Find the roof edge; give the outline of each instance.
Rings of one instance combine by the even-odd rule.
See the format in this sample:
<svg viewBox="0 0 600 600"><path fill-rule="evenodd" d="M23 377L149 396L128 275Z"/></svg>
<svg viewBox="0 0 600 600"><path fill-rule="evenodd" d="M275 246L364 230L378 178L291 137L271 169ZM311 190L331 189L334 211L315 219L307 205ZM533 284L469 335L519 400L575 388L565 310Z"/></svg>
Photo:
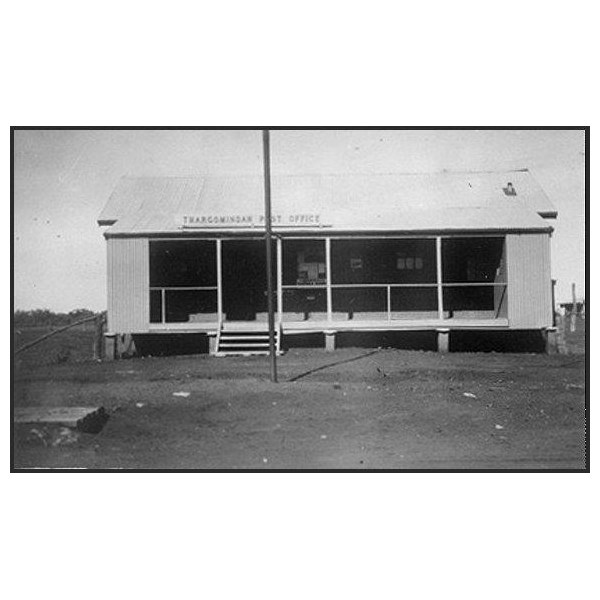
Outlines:
<svg viewBox="0 0 600 600"><path fill-rule="evenodd" d="M274 237L283 236L292 237L296 236L320 238L341 236L362 237L382 237L391 238L397 236L405 236L416 237L421 236L430 237L438 235L451 235L456 236L528 234L552 234L555 229L551 226L535 228L530 227L510 229L503 228L493 229L447 229L417 230L396 230L392 231L380 230L327 230L302 229L296 228L273 232ZM258 229L227 230L226 229L213 229L160 232L114 232L107 231L103 234L106 239L113 238L160 238L179 239L197 237L201 238L246 237L264 238L264 230Z"/></svg>

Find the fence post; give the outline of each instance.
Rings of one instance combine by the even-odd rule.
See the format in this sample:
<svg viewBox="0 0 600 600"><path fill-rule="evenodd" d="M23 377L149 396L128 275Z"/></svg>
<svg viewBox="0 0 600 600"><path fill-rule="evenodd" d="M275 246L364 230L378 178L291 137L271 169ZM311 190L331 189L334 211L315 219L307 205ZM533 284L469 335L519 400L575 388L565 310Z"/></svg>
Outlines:
<svg viewBox="0 0 600 600"><path fill-rule="evenodd" d="M96 317L95 321L95 325L93 347L93 359L100 360L104 358L104 352L105 348L104 341L104 335L105 315L101 314Z"/></svg>
<svg viewBox="0 0 600 600"><path fill-rule="evenodd" d="M577 313L576 283L572 283L572 307L571 312L570 329L571 333L576 331Z"/></svg>

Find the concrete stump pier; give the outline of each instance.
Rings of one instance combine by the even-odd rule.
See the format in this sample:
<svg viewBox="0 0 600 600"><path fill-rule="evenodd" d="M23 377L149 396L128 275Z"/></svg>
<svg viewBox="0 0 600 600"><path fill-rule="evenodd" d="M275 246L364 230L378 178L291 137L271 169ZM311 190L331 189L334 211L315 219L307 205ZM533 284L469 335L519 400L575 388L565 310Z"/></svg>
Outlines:
<svg viewBox="0 0 600 600"><path fill-rule="evenodd" d="M545 349L547 354L555 354L560 353L559 340L558 330L557 327L550 327L545 329Z"/></svg>
<svg viewBox="0 0 600 600"><path fill-rule="evenodd" d="M117 355L117 334L107 333L105 336L105 358L108 360L112 360L116 359Z"/></svg>
<svg viewBox="0 0 600 600"><path fill-rule="evenodd" d="M217 332L208 332L208 337L209 355L215 355L218 349L217 346Z"/></svg>
<svg viewBox="0 0 600 600"><path fill-rule="evenodd" d="M331 352L335 350L336 346L336 336L335 332L331 331L325 331L325 348L327 352Z"/></svg>
<svg viewBox="0 0 600 600"><path fill-rule="evenodd" d="M449 353L449 347L450 329L444 328L442 329L437 329L437 338L438 352L443 353Z"/></svg>

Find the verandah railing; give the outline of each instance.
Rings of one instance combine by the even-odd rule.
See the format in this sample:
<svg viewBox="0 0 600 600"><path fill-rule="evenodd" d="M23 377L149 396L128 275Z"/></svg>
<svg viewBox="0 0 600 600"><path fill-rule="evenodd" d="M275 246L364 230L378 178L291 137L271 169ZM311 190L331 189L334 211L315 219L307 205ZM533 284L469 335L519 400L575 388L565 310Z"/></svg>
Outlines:
<svg viewBox="0 0 600 600"><path fill-rule="evenodd" d="M175 322L184 322L189 320L190 315L200 315L205 314L216 317L218 310L218 286L199 286L195 287L150 287L150 306L151 322L163 324Z"/></svg>
<svg viewBox="0 0 600 600"><path fill-rule="evenodd" d="M381 318L389 320L412 314L416 318L427 318L428 313L436 313L430 317L442 319L451 318L459 314L470 314L487 319L498 319L506 298L507 282L482 282L436 283L331 284L331 303L328 307L326 284L283 285L283 311L299 313L323 313L330 314L347 313L349 318L353 318L356 313L367 314L371 318ZM459 297L453 291L461 291Z"/></svg>
<svg viewBox="0 0 600 600"><path fill-rule="evenodd" d="M463 315L487 319L497 319L506 300L507 283L471 282L467 283L438 283L370 284L331 284L331 306L328 305L326 284L285 285L281 287L283 297L282 308L283 313L303 313L305 319L311 314L318 314L325 319L331 313L335 319L344 313L349 320L356 317L391 321L403 318L434 318L445 319ZM190 321L190 315L194 319L216 320L218 316L218 286L203 286L199 287L151 287L151 323L163 324Z"/></svg>

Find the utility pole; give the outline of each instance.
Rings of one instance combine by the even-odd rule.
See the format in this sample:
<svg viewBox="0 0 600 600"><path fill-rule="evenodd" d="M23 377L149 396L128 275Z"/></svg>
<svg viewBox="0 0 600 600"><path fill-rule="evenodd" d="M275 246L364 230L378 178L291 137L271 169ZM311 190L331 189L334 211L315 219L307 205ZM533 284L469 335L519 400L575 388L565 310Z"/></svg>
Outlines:
<svg viewBox="0 0 600 600"><path fill-rule="evenodd" d="M269 129L263 130L263 152L264 174L265 210L265 229L267 284L269 343L270 371L270 377L272 382L277 383L276 353L275 342L275 326L273 292L272 261L272 229L271 206L271 186L270 163L270 138Z"/></svg>

